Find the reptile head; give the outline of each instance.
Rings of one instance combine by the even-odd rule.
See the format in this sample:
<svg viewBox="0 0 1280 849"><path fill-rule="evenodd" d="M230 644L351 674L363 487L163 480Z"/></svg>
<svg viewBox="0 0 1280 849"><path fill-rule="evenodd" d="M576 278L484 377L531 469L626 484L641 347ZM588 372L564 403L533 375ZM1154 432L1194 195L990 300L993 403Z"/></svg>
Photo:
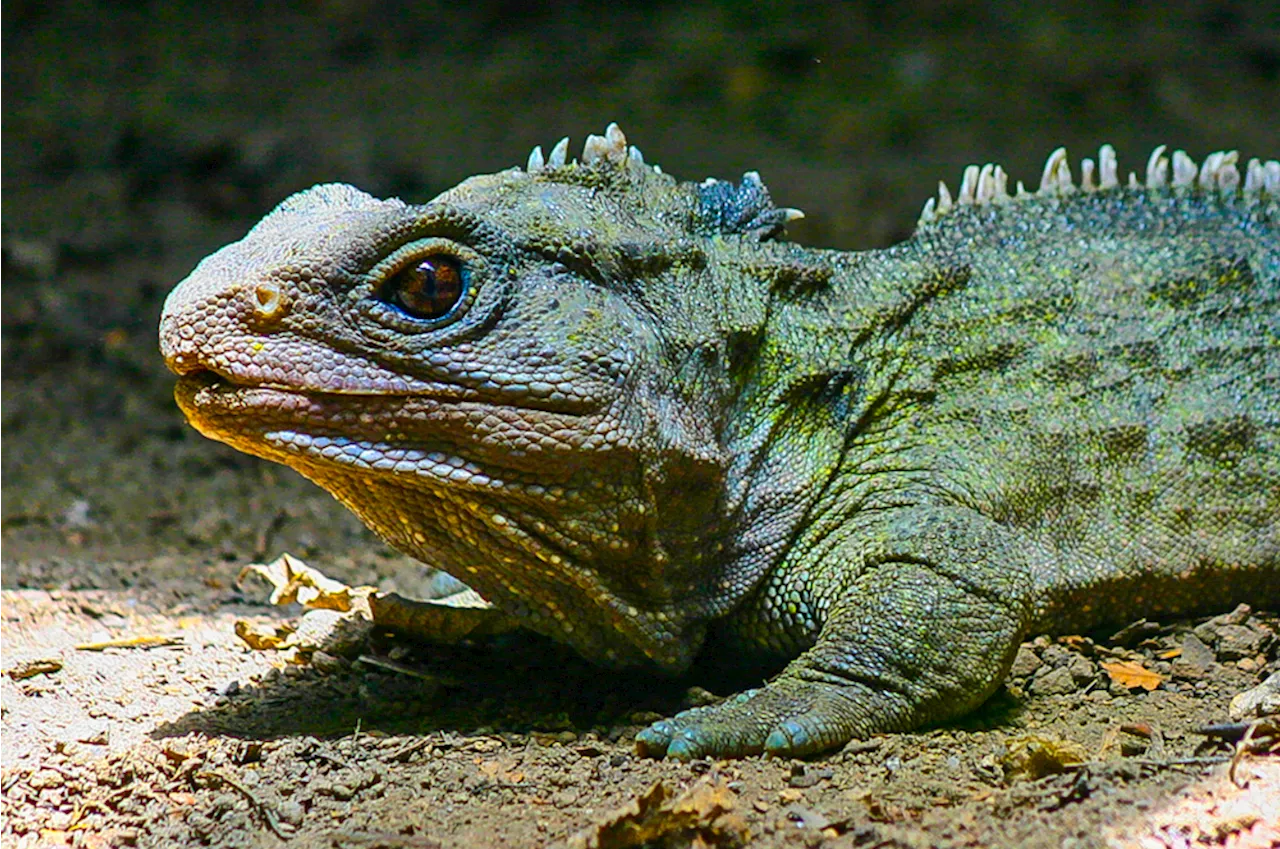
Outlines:
<svg viewBox="0 0 1280 849"><path fill-rule="evenodd" d="M670 669L684 666L696 650L709 600L731 594L712 562L723 544L724 421L735 393L728 367L731 329L758 320L742 297L719 296L714 280L690 286L691 276L715 277L703 251L710 239L757 241L777 235L794 211L775 209L758 177L749 174L742 183L679 183L651 167L614 126L587 141L581 162L567 161L564 141L546 158L536 148L526 167L470 179L423 206L378 199L345 185L320 185L286 200L239 241L208 257L168 296L160 323L161 350L169 367L181 376L175 397L191 424L204 434L250 453L289 465L327 489L394 546L455 575L534 628L573 644L587 656L619 664L650 660Z"/></svg>

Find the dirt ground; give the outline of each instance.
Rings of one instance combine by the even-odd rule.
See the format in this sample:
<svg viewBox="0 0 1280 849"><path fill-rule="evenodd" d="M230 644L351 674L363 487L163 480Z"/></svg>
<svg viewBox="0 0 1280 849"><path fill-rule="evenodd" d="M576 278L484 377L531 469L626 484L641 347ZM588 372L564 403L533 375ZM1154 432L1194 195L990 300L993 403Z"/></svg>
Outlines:
<svg viewBox="0 0 1280 849"><path fill-rule="evenodd" d="M236 587L240 566L291 551L337 579L417 596L428 580L415 563L385 548L324 493L292 474L203 439L182 422L156 349L155 326L164 295L202 256L240 235L281 197L319 181L348 180L378 194L425 200L467 175L522 162L531 145L598 131L615 119L663 170L692 180L759 169L779 202L807 210L795 239L850 249L902 238L939 177L954 183L969 162L998 161L1030 183L1048 151L1065 143L1077 158L1111 141L1127 171L1159 142L1184 147L1196 157L1228 145L1247 155L1280 155L1280 14L1269 4L1192 3L1155 7L953 3L746 8L736 4L558 4L552 12L508 1L457 8L429 3L123 4L84 1L4 4L2 602L0 840L7 846L735 846L1266 846L1280 844L1280 757L1236 752L1232 737L1201 732L1228 719L1229 701L1280 669L1276 616L1249 611L1027 643L1006 688L975 716L946 728L879 737L814 760L655 761L636 756L631 739L649 720L733 691L700 669L678 681L603 673L549 642L519 634L443 649L373 634L365 644L328 651L252 650L235 634L238 620L261 630L316 616L267 605L261 587Z"/></svg>

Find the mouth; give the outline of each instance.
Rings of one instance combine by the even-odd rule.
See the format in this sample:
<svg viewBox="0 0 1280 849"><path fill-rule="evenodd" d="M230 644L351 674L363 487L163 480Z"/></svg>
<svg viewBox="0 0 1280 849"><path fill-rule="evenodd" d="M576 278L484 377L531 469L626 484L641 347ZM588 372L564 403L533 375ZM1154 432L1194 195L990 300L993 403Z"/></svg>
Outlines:
<svg viewBox="0 0 1280 849"><path fill-rule="evenodd" d="M180 374L174 389L174 399L189 423L203 435L232 445L242 450L261 455L261 437L264 432L296 422L312 408L313 401L301 391L269 386L239 383L209 369L197 369Z"/></svg>
<svg viewBox="0 0 1280 849"><path fill-rule="evenodd" d="M190 425L203 435L259 457L297 467L301 471L313 466L359 467L362 458L425 453L386 443L382 429L377 436L356 424L357 420L337 393L314 393L294 388L235 382L211 370L203 369L181 375L174 390L175 400Z"/></svg>
<svg viewBox="0 0 1280 849"><path fill-rule="evenodd" d="M191 417L188 408L201 409L219 401L225 402L229 400L226 396L235 394L248 387L230 380L214 371L203 369L179 372L179 378L175 386L175 399L184 413Z"/></svg>
<svg viewBox="0 0 1280 849"><path fill-rule="evenodd" d="M559 432L575 424L566 419L557 420L509 408L507 416L492 405L419 395L397 396L367 394L358 402L349 394L237 382L207 368L181 374L174 391L175 400L190 425L203 435L259 457L289 465L311 477L321 468L342 474L376 474L403 475L457 489L502 487L504 480L525 480L532 465L539 483L569 478L576 465L563 457L549 470L539 451L532 451L526 463L509 446L536 445L543 431Z"/></svg>
<svg viewBox="0 0 1280 849"><path fill-rule="evenodd" d="M336 390L236 380L212 369L203 368L180 374L174 390L175 400L190 423L207 436L239 446L244 440L283 428L303 428L310 432L322 433L334 430L350 432L365 430L358 413L394 409L403 404L407 398L427 398L423 396L401 396L384 392ZM456 398L433 399L434 403L445 405L456 402ZM380 419L392 420L388 415L376 415Z"/></svg>
<svg viewBox="0 0 1280 849"><path fill-rule="evenodd" d="M353 394L344 392L315 391L301 386L290 386L263 381L252 381L235 378L217 370L205 367L199 367L178 372L178 387L188 387L191 391L202 390L219 393L239 393L262 390L285 394L305 395L328 394Z"/></svg>
<svg viewBox="0 0 1280 849"><path fill-rule="evenodd" d="M339 496L349 488L352 477L369 486L373 479L406 483L419 490L431 490L441 497L456 497L461 491L482 497L504 492L511 483L546 485L567 483L567 467L530 477L518 468L503 468L503 456L477 456L464 445L447 438L448 428L392 440L396 427L366 427L341 398L266 386L237 384L205 369L180 376L174 396L188 423L202 435L263 459L287 465ZM359 503L344 502L359 514Z"/></svg>
<svg viewBox="0 0 1280 849"><path fill-rule="evenodd" d="M540 384L533 380L527 385L496 387L388 373L362 374L336 369L317 375L323 385L316 385L310 380L274 381L255 374L231 373L215 365L175 357L166 359L166 364L178 377L174 396L185 415L197 429L206 432L197 420L210 415L235 415L251 417L274 411L276 421L289 414L314 420L316 412L323 412L319 424L344 422L357 409L373 410L417 405L432 407L435 414L448 407L473 410L481 406L503 418L524 417L539 419L554 417L566 424L603 415L610 402L602 397L566 397L546 389L531 391Z"/></svg>
<svg viewBox="0 0 1280 849"><path fill-rule="evenodd" d="M211 369L200 369L180 374L175 389L175 397L186 412L186 402L190 402L200 409L234 408L243 411L247 409L262 406L262 402L271 402L290 397L302 398L319 394L342 394L338 393L314 393L299 387L290 387L264 383L249 383L235 380Z"/></svg>
<svg viewBox="0 0 1280 849"><path fill-rule="evenodd" d="M442 401L461 402L481 399L480 394L467 387L445 383L432 383L407 379L396 380L383 378L354 379L330 373L322 387L304 382L282 382L230 374L215 367L198 364L187 367L169 362L169 367L179 378L179 385L188 384L193 387L219 387L227 391L268 390L284 394L315 397L334 396L359 397L431 397Z"/></svg>

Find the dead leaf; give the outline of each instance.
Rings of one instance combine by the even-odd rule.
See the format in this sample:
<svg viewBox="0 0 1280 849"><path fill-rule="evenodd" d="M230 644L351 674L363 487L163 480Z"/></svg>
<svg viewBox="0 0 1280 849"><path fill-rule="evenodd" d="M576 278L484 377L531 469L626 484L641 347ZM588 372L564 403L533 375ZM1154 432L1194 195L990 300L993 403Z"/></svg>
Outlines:
<svg viewBox="0 0 1280 849"><path fill-rule="evenodd" d="M742 819L732 812L737 797L726 785L708 778L699 782L678 797L662 782L657 782L647 791L596 824L580 831L569 839L568 844L573 849L629 849L645 846L678 846L735 847L745 845L751 836Z"/></svg>
<svg viewBox="0 0 1280 849"><path fill-rule="evenodd" d="M1105 661L1100 663L1112 681L1131 689L1140 688L1147 691L1154 690L1165 680L1164 676L1133 661Z"/></svg>
<svg viewBox="0 0 1280 849"><path fill-rule="evenodd" d="M4 671L11 679L16 681L28 679L41 674L50 675L59 671L63 668L62 660L55 658L44 658L21 662Z"/></svg>
<svg viewBox="0 0 1280 849"><path fill-rule="evenodd" d="M1034 781L1049 775L1059 774L1086 760L1086 751L1074 742L1046 735L1016 737L1007 741L1007 752L1000 760L1006 779L1021 778Z"/></svg>
<svg viewBox="0 0 1280 849"><path fill-rule="evenodd" d="M517 626L514 620L500 612L471 588L467 588L442 598L418 601L393 593L378 593L374 586L350 587L327 576L287 553L268 564L249 564L240 572L237 585L252 574L265 580L272 588L269 600L272 605L284 605L296 602L308 608L328 610L359 616L410 638L433 643L455 643L465 638L494 635L512 630ZM280 644L264 648L286 647Z"/></svg>
<svg viewBox="0 0 1280 849"><path fill-rule="evenodd" d="M247 644L249 648L257 651L282 649L290 647L290 641L295 629L291 626L284 624L279 624L272 626L263 626L244 620L236 620L234 630L237 637Z"/></svg>
<svg viewBox="0 0 1280 849"><path fill-rule="evenodd" d="M508 785L520 784L525 778L524 773L518 770L512 771L495 761L480 761L477 766L477 771L486 778L492 781Z"/></svg>
<svg viewBox="0 0 1280 849"><path fill-rule="evenodd" d="M340 612L351 611L357 599L369 597L376 589L370 587L353 588L328 577L287 552L268 564L250 564L244 567L237 578L238 587L249 574L260 576L273 587L269 600L272 605L286 605L297 601L305 607L336 610Z"/></svg>

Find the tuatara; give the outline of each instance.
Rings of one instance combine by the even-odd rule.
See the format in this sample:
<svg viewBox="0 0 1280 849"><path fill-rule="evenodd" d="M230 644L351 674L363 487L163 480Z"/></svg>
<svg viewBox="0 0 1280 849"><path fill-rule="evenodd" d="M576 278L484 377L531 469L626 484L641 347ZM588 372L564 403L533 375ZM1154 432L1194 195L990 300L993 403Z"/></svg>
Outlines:
<svg viewBox="0 0 1280 849"><path fill-rule="evenodd" d="M1199 167L1184 153L1155 150L1141 174L1122 179L1110 146L1073 176L1063 150L1050 155L1037 190L1011 192L1001 167L968 168L955 196L942 184L910 240L888 249L849 253L799 246L782 238L797 210L776 207L756 172L732 181L679 182L648 163L613 124L571 161L565 140L519 167L469 179L422 206L375 198L345 184L321 185L289 197L239 241L209 256L169 295L160 324L161 352L180 378L175 395L188 420L205 435L293 468L328 490L391 545L463 580L509 615L604 665L682 671L703 650L751 663L791 662L768 685L654 724L638 737L643 751L671 756L813 753L877 731L904 729L966 713L999 687L1021 639L1031 631L1083 629L1133 616L1212 611L1238 601L1280 603L1280 164L1212 153Z"/></svg>

